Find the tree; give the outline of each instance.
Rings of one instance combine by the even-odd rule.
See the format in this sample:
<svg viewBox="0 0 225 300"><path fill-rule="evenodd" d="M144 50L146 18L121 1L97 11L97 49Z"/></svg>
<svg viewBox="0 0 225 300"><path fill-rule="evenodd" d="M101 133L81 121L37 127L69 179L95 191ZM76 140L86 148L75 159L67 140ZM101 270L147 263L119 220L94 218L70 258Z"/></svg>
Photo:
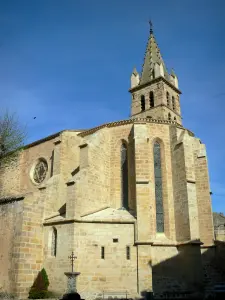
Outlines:
<svg viewBox="0 0 225 300"><path fill-rule="evenodd" d="M8 165L17 159L19 153L23 148L26 136L26 130L19 121L15 113L13 114L8 113L10 112L5 112L7 113L0 114L0 164L4 164Z"/></svg>

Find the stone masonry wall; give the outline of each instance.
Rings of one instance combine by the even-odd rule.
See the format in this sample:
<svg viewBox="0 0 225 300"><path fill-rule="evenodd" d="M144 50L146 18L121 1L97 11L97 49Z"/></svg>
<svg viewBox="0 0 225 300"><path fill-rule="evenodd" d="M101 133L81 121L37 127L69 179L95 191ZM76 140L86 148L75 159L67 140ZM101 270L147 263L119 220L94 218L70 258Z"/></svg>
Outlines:
<svg viewBox="0 0 225 300"><path fill-rule="evenodd" d="M44 227L44 266L48 275L50 284L49 286L49 290L60 296L66 291L67 285L66 277L63 272L71 272L71 264L68 258L69 255L71 255L71 252L75 250L74 245L74 223L66 224L59 224L49 224ZM57 241L56 256L53 255L52 250L53 245L52 244L52 233L54 227L57 231Z"/></svg>
<svg viewBox="0 0 225 300"><path fill-rule="evenodd" d="M123 291L128 291L131 296L137 295L137 260L136 247L133 246L134 242L134 228L133 224L81 223L75 223L75 231L74 248L78 258L76 268L77 271L81 272L78 278L78 291L84 299L87 297L89 292L102 294L103 291L107 292L114 291L120 292ZM127 259L126 254L126 247L130 246L130 259ZM104 247L105 259L101 258L101 247ZM113 242L113 239L118 239L118 242Z"/></svg>
<svg viewBox="0 0 225 300"><path fill-rule="evenodd" d="M2 197L23 193L25 198L21 204L8 205L2 220L6 220L9 230L5 232L2 223L0 233L3 237L4 245L1 251L5 260L2 278L5 283L7 279L4 274L8 274L9 281L15 285L6 284L5 288L22 298L26 296L39 270L45 265L50 277L51 289L57 293L65 292L66 282L63 273L69 270L68 256L73 249L78 257L75 266L81 274L78 280L78 286L84 298L88 295L88 290L99 293L103 290L129 290L134 295L139 292L152 290L152 268L149 262L155 258L158 264L163 264L165 257L181 256L165 245L198 237L198 217L201 240L208 245L212 243L213 227L210 222L212 218L206 157L203 146L185 130L179 129L174 125L141 122L101 129L83 138L77 136L75 132L62 134L61 136L26 149L17 164L3 172L1 193ZM123 139L128 144L129 183L129 205L132 211L137 212L137 225L135 233L133 224L85 223L80 223L82 216L109 206L117 209L121 207L121 161L120 150ZM165 230L164 234L156 233L156 216L153 145L156 141L161 145L161 152L163 204ZM41 185L33 184L29 173L39 157L45 157L49 166L47 177ZM56 258L51 256L51 235L54 225L57 230L58 236L58 250ZM66 215L58 216L59 220L66 221L65 217L79 219L62 224L52 215L58 213L66 203ZM161 244L159 251L152 256L151 248L152 242L154 247ZM131 260L126 258L126 246L130 246ZM101 247L105 247L105 259L100 259ZM10 245L13 254L7 254L6 249ZM16 229L12 221L16 214ZM44 227L45 217L49 223ZM12 273L7 273L7 269L16 271ZM113 242L113 238L118 238L118 242ZM191 247L187 252L193 253Z"/></svg>
<svg viewBox="0 0 225 300"><path fill-rule="evenodd" d="M173 121L175 116L179 124L183 123L182 122L180 116L180 103L179 94L176 92L168 85L162 81L154 83L132 93L131 115L133 118L138 117L142 117L151 116L156 119L160 117L167 119L170 112ZM156 108L150 110L150 91L153 91L154 95L154 105ZM141 113L141 97L143 94L145 97L145 111ZM172 96L174 97L175 103L175 110L173 110L172 101ZM169 94L169 107L167 104L167 91ZM160 105L164 104L164 111L160 111Z"/></svg>
<svg viewBox="0 0 225 300"><path fill-rule="evenodd" d="M171 157L170 143L169 126L164 126L152 123L147 124L135 124L134 127L135 151L136 181L136 185L137 195L136 193L138 231L138 240L144 241L149 240L154 240L156 236L156 212L154 174L154 163L153 146L156 141L160 142L161 148L162 179L163 185L162 189L163 193L164 224L165 226L165 235L172 240L175 239L175 224L174 213L173 190L173 186L171 172L172 172Z"/></svg>
<svg viewBox="0 0 225 300"><path fill-rule="evenodd" d="M110 135L107 131L107 129L102 130L91 135L86 137L83 141L84 144L88 144L84 148L79 151L86 151L84 156L81 157L83 161L80 161L80 165L82 166L79 171L74 177L76 182L75 185L75 191L76 207L75 212L76 218L79 218L81 215L86 214L93 210L97 209L101 209L102 207L109 206L110 177L110 154L109 150L110 144Z"/></svg>
<svg viewBox="0 0 225 300"><path fill-rule="evenodd" d="M2 197L11 197L15 195L24 195L23 205L18 207L14 203L15 208L5 210L3 220L9 229L6 230L1 226L0 234L4 236L4 244L9 246L9 254L6 258L6 246L3 246L1 252L4 251L3 257L5 260L4 268L0 270L4 276L10 276L8 286L6 286L7 292L11 292L21 298L26 297L31 286L35 278L43 265L43 230L42 225L46 214L47 217L56 211L60 206L58 202L59 194L59 170L60 172L59 157L55 161L56 163L53 169L52 162L52 151L56 149L55 141L59 138L55 138L25 149L21 154L18 162L1 171L1 184L0 191ZM45 158L48 163L48 171L45 181L40 185L34 184L31 178L31 170L39 157ZM4 209L2 205L0 205L0 209ZM13 227L16 226L16 234ZM49 200L46 204L46 199Z"/></svg>
<svg viewBox="0 0 225 300"><path fill-rule="evenodd" d="M23 215L22 217L23 207L23 200L6 203L0 203L0 267L0 287L1 291L6 292L13 294L15 287L15 281L16 277L15 270L16 258L15 254L16 238L21 234Z"/></svg>
<svg viewBox="0 0 225 300"><path fill-rule="evenodd" d="M195 146L196 151L195 162L196 187L197 200L198 202L199 220L198 218L199 223L200 237L205 246L209 246L213 244L214 236L213 220L212 213L212 206L211 201L210 190L208 170L208 166L206 152L205 145L200 143L199 141L196 141Z"/></svg>
<svg viewBox="0 0 225 300"><path fill-rule="evenodd" d="M172 171L173 176L174 194L175 221L176 229L176 240L181 241L190 240L190 234L188 204L187 184L186 180L185 157L184 151L184 147L182 139L183 131L177 132L176 127L170 127L171 140L172 164L173 166Z"/></svg>
<svg viewBox="0 0 225 300"><path fill-rule="evenodd" d="M17 158L14 162L7 166L2 165L0 168L0 197L6 197L20 194L20 173L21 159L21 155L19 155L18 160Z"/></svg>
<svg viewBox="0 0 225 300"><path fill-rule="evenodd" d="M153 288L155 296L161 295L165 292L176 292L176 293L189 291L190 292L202 292L203 284L203 277L201 261L201 254L199 246L191 245L183 245L179 247L152 247L152 262L153 284Z"/></svg>
<svg viewBox="0 0 225 300"><path fill-rule="evenodd" d="M128 172L129 196L128 194L129 202L129 207L135 209L134 204L135 198L134 191L135 179L134 170L131 166L131 162L134 162L132 155L134 146L131 141L133 141L131 132L132 130L132 125L130 124L110 129L111 140L110 141L110 196L109 194L110 200L110 205L114 208L119 208L122 206L121 197L121 147L123 140L127 144L128 154L128 161L129 167Z"/></svg>
<svg viewBox="0 0 225 300"><path fill-rule="evenodd" d="M198 204L196 194L196 182L195 171L194 164L195 166L194 154L193 143L195 139L194 137L190 136L190 135L187 130L185 130L182 139L184 150L185 171L186 175L187 194L188 206L189 225L190 231L190 238L191 240L195 240L200 238L199 231L199 225L198 218L199 220L198 214L199 216L198 209Z"/></svg>
<svg viewBox="0 0 225 300"><path fill-rule="evenodd" d="M173 121L177 121L175 122L180 123L179 120L178 116L172 111L169 110L164 106L159 105L159 106L153 108L149 110L146 110L137 115L136 115L131 118L148 118L150 117L154 119L160 119L169 120L168 117L168 113L170 113L172 122Z"/></svg>
<svg viewBox="0 0 225 300"><path fill-rule="evenodd" d="M20 298L25 298L29 291L37 274L41 269L43 265L43 228L42 224L43 220L44 202L44 191L38 191L34 193L27 194L24 200L23 215L23 220L21 230L21 232L16 236L13 257L13 261L15 266L14 270L16 274L14 294Z"/></svg>
<svg viewBox="0 0 225 300"><path fill-rule="evenodd" d="M37 145L28 148L23 151L22 154L20 165L20 193L32 192L37 190L38 186L36 183L35 185L31 179L32 175L31 170L39 158L45 158L48 164L48 172L46 178L42 184L45 184L53 174L52 174L51 170L52 164L52 153L54 149L55 145L54 142L59 139L58 138L58 137L51 140L46 141Z"/></svg>

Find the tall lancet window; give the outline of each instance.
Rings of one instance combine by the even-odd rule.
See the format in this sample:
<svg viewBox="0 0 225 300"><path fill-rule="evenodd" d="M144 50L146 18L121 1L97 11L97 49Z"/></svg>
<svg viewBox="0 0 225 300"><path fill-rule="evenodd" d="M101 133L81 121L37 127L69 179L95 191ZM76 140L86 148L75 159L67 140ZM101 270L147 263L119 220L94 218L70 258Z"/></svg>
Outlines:
<svg viewBox="0 0 225 300"><path fill-rule="evenodd" d="M150 95L150 108L154 107L154 95L153 91L151 91L149 97Z"/></svg>
<svg viewBox="0 0 225 300"><path fill-rule="evenodd" d="M127 145L124 143L122 143L121 148L121 189L122 207L128 209L128 156Z"/></svg>
<svg viewBox="0 0 225 300"><path fill-rule="evenodd" d="M161 150L160 145L157 141L154 145L154 165L155 185L155 189L156 209L156 226L157 232L164 232L164 222L163 203L162 183L162 177L161 158Z"/></svg>
<svg viewBox="0 0 225 300"><path fill-rule="evenodd" d="M57 231L55 227L53 227L52 234L52 239L51 254L52 256L56 256L57 252Z"/></svg>

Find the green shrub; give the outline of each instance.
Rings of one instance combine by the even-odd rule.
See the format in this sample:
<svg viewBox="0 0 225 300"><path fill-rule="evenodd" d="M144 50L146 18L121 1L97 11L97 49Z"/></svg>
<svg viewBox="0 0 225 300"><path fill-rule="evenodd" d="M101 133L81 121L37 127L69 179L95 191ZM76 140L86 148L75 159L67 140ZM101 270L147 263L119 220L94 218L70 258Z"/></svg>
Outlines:
<svg viewBox="0 0 225 300"><path fill-rule="evenodd" d="M47 290L49 285L49 281L48 276L45 269L44 268L41 270L42 278L43 278L46 290Z"/></svg>
<svg viewBox="0 0 225 300"><path fill-rule="evenodd" d="M38 274L36 279L35 279L34 283L31 288L29 292L29 299L39 299L50 298L52 294L52 293L48 291L49 282L47 274L44 268L38 273Z"/></svg>
<svg viewBox="0 0 225 300"><path fill-rule="evenodd" d="M35 288L31 288L31 289L29 293L29 299L42 299L49 298L48 295L48 291L44 290L38 290Z"/></svg>

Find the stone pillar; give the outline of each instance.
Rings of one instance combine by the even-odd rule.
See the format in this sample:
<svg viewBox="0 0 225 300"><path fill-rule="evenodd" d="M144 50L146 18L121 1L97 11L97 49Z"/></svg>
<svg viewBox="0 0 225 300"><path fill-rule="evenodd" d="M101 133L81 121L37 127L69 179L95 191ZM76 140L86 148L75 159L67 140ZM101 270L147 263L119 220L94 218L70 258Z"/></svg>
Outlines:
<svg viewBox="0 0 225 300"><path fill-rule="evenodd" d="M151 226L150 220L152 220L150 212L150 197L149 174L149 150L148 127L143 124L134 125L135 152L135 162L136 184L136 199L137 221L137 241L150 241L151 237L153 233L153 229Z"/></svg>
<svg viewBox="0 0 225 300"><path fill-rule="evenodd" d="M19 299L27 297L29 290L33 283L38 273L41 269L43 264L43 228L42 223L44 210L45 188L41 188L39 192L27 194L24 200L23 218L23 222L22 227L18 241L18 245L15 249L14 257L15 256L19 257L18 258L15 270L16 274L16 284L17 286L16 295Z"/></svg>
<svg viewBox="0 0 225 300"><path fill-rule="evenodd" d="M66 183L67 187L67 195L66 212L66 217L70 219L74 218L75 216L75 181L72 180Z"/></svg>
<svg viewBox="0 0 225 300"><path fill-rule="evenodd" d="M139 294L148 292L152 291L152 280L151 257L151 238L153 234L154 230L153 225L154 219L151 214L150 190L149 179L149 148L148 127L144 124L135 124L134 127L135 151L135 163L136 185L136 200L137 222L137 230L136 243L137 247L138 289Z"/></svg>
<svg viewBox="0 0 225 300"><path fill-rule="evenodd" d="M68 294L71 293L77 292L76 283L76 278L79 274L80 276L80 272L66 272L64 273L67 277L67 292Z"/></svg>
<svg viewBox="0 0 225 300"><path fill-rule="evenodd" d="M52 154L52 174L53 176L59 174L60 172L60 160L61 144L61 140L59 139L54 142L55 146L53 151Z"/></svg>
<svg viewBox="0 0 225 300"><path fill-rule="evenodd" d="M208 166L206 152L205 145L199 143L199 148L197 152L197 155L195 163L196 185L197 190L196 191L198 203L199 219L200 237L205 246L207 245L211 246L213 244L214 236L214 231L212 215L212 206L211 201L210 190L208 170Z"/></svg>
<svg viewBox="0 0 225 300"><path fill-rule="evenodd" d="M199 234L198 211L197 199L196 190L196 180L195 176L194 157L194 150L192 145L193 141L193 137L190 136L187 131L185 131L184 140L183 138L184 156L185 165L186 177L187 194L188 206L189 220L190 234L190 238L191 240L195 240L200 238Z"/></svg>
<svg viewBox="0 0 225 300"><path fill-rule="evenodd" d="M152 292L152 264L151 251L151 247L148 243L147 245L137 245L137 251L138 257L137 255L138 263L138 293L143 296L147 294Z"/></svg>
<svg viewBox="0 0 225 300"><path fill-rule="evenodd" d="M175 213L176 235L177 241L181 241L194 240L199 239L198 211L196 188L195 172L194 167L194 153L192 145L192 138L186 130L180 131L180 136L179 140L176 140L176 134L174 134L172 144L172 154L173 175L174 195Z"/></svg>

